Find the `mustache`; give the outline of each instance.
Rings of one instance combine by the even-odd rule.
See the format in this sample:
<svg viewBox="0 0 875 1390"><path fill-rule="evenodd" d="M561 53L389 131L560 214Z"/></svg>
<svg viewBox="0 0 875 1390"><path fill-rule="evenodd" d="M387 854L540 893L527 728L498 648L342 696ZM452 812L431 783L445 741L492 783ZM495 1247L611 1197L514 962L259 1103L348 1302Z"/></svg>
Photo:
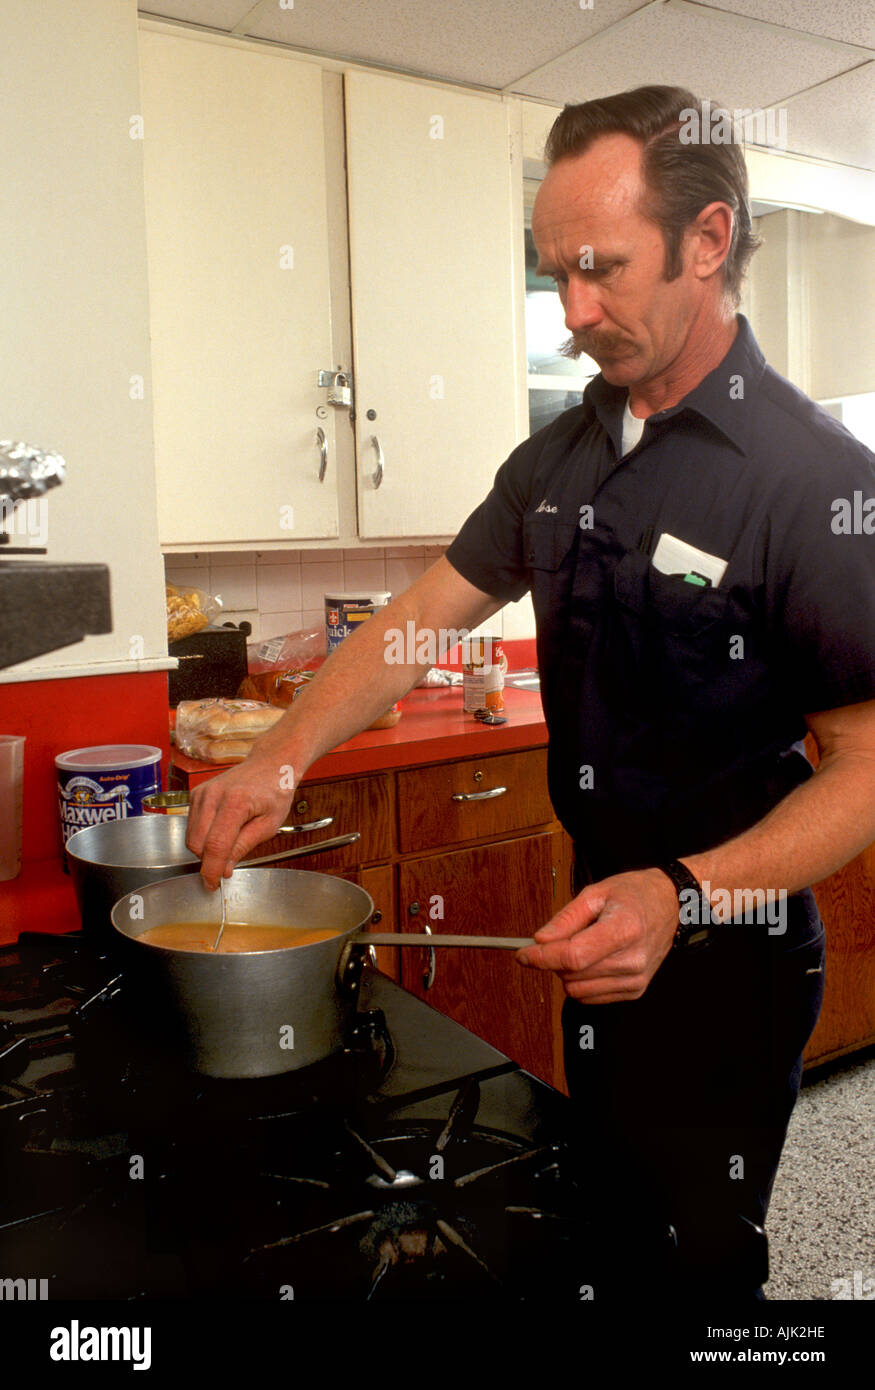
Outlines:
<svg viewBox="0 0 875 1390"><path fill-rule="evenodd" d="M572 335L559 347L559 355L574 360L585 354L597 360L600 355L609 355L628 346L627 340L609 336L579 335Z"/></svg>

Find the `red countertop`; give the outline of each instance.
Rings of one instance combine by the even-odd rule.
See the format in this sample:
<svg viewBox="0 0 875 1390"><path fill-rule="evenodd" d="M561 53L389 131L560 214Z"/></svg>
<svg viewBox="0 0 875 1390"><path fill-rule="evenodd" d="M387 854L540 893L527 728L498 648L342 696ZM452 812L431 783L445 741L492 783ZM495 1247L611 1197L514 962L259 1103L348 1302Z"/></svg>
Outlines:
<svg viewBox="0 0 875 1390"><path fill-rule="evenodd" d="M505 689L505 725L485 726L463 711L461 686L414 690L400 702L403 716L395 728L361 733L316 762L307 773L308 782L541 746L548 742L539 693ZM37 686L28 688L30 711L26 721L19 701L16 715L7 719L8 726L33 737L28 756L43 793L37 805L36 788L26 789L25 822L30 821L33 847L16 879L0 885L0 943L16 940L22 930L63 933L80 927L71 878L62 869L57 847L53 751L96 739L71 696L80 694L78 683L64 683L58 698L58 682L45 682L53 698L42 709L32 699ZM102 678L99 704L90 689L82 694L91 698L103 740L166 743L166 677L136 679L136 686L128 686L129 677ZM174 749L171 760L188 773L192 784L219 774L224 768L187 758ZM34 812L29 815L28 798L34 796ZM517 655L518 670L529 652ZM109 689L118 699L108 704ZM108 719L107 710L118 711Z"/></svg>
<svg viewBox="0 0 875 1390"><path fill-rule="evenodd" d="M508 688L504 691L506 724L487 726L463 711L461 686L413 690L400 703L402 718L393 728L360 733L314 763L303 780L309 782L360 774L540 746L548 741L539 692ZM189 787L217 775L226 768L190 758L174 748L171 761L184 775Z"/></svg>

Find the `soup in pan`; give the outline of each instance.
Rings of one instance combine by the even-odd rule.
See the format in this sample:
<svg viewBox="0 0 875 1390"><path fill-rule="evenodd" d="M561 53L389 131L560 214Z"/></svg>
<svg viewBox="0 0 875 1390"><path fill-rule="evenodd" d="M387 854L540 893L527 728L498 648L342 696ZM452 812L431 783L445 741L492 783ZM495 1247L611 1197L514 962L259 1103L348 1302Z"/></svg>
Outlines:
<svg viewBox="0 0 875 1390"><path fill-rule="evenodd" d="M217 953L254 952L275 950L306 945L325 940L340 934L338 930L329 928L305 928L278 926L242 924L227 922ZM136 939L153 945L176 950L211 953L219 930L219 922L208 922L163 924L146 930Z"/></svg>

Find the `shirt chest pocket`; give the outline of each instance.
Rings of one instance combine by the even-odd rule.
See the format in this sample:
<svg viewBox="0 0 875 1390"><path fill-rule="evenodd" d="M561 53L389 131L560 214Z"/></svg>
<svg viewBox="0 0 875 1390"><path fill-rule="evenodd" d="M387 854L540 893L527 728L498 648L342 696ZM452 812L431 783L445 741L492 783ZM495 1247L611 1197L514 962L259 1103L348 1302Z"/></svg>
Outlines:
<svg viewBox="0 0 875 1390"><path fill-rule="evenodd" d="M526 566L534 574L539 573L554 574L559 570L575 543L578 533L578 523L558 520L556 516L548 513L536 513L523 519L523 552Z"/></svg>
<svg viewBox="0 0 875 1390"><path fill-rule="evenodd" d="M691 709L726 698L744 668L745 642L749 634L747 617L728 592L687 582L680 575L665 575L654 569L648 557L640 551L626 554L614 570L614 611L609 633L616 696L625 702L630 696L629 681L646 690L649 697L676 710Z"/></svg>
<svg viewBox="0 0 875 1390"><path fill-rule="evenodd" d="M614 594L620 606L648 628L659 633L670 633L682 638L705 640L708 633L723 624L731 614L731 603L728 594L722 590L689 582L679 575L666 575L656 570L644 552L631 552L623 557L614 571Z"/></svg>

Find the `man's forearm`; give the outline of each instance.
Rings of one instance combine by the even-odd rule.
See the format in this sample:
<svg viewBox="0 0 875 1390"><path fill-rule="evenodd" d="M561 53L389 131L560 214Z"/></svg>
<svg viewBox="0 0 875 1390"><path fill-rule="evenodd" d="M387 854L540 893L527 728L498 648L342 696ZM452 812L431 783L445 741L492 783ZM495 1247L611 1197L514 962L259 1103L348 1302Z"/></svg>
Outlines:
<svg viewBox="0 0 875 1390"><path fill-rule="evenodd" d="M297 782L318 758L371 724L419 681L433 660L398 660L400 645L404 657L416 655L416 643L407 643L408 632L428 634L430 650L443 660L448 632L476 627L502 605L466 585L456 576L440 572L451 568L441 560L433 569L385 608L380 609L340 645L273 728L260 737L251 758L260 762L292 765ZM403 635L403 642L386 640L395 631ZM447 600L446 580L456 586Z"/></svg>
<svg viewBox="0 0 875 1390"><path fill-rule="evenodd" d="M794 893L836 871L875 840L875 759L871 754L846 752L823 761L813 777L789 794L763 819L741 835L712 850L682 858L698 881L710 883L712 890L759 890Z"/></svg>

